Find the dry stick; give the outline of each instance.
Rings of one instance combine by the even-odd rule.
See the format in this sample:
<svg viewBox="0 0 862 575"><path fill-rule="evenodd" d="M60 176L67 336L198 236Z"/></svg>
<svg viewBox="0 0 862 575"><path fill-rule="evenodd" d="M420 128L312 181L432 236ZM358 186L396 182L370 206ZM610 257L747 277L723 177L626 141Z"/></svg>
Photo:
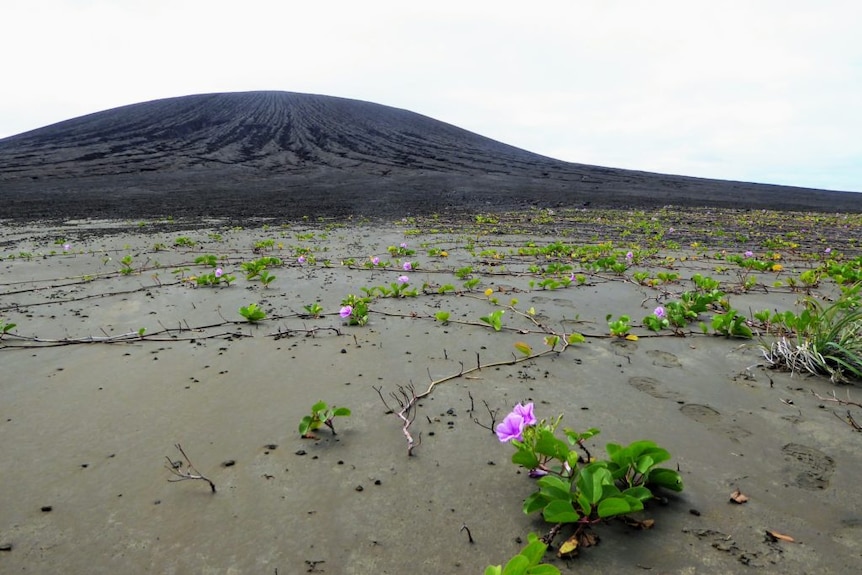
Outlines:
<svg viewBox="0 0 862 575"><path fill-rule="evenodd" d="M408 449L408 456L412 456L414 448L421 444L421 435L419 442L415 442L409 429L415 418L415 405L421 399L428 396L437 385L462 377L485 368L516 364L554 353L558 354L563 352L568 346L564 338L560 338L562 346L558 349L552 348L523 357L515 357L509 360L481 364L477 352L477 367L466 369L461 362L461 370L457 373L432 381L424 392L417 395L412 384L406 387L402 386L397 387L399 394L390 393L391 397L397 401L401 409L397 412L388 405L382 394L382 387L371 387L377 392L388 412L396 415L402 422L402 431L407 439Z"/></svg>
<svg viewBox="0 0 862 575"><path fill-rule="evenodd" d="M166 458L167 461L166 468L174 475L178 477L175 479L168 479L169 482L176 482L186 480L202 480L207 482L210 486L212 493L216 493L216 487L213 481L212 481L198 472L179 443L176 443L175 446L180 452L186 460L186 469L182 470L182 463L172 461L167 455Z"/></svg>
<svg viewBox="0 0 862 575"><path fill-rule="evenodd" d="M382 394L382 386L378 387L371 386L378 394L385 407L387 408L387 413L395 414L402 422L402 431L407 440L408 448L408 456L412 456L413 449L421 444L421 435L419 435L419 440L415 441L411 434L409 429L415 419L416 413L415 406L417 399L413 385L406 386L398 386L399 395L393 392L389 394L399 405L402 408L397 412L389 406Z"/></svg>
<svg viewBox="0 0 862 575"><path fill-rule="evenodd" d="M828 401L837 403L840 405L849 405L858 407L862 408L862 403L849 400L849 389L848 392L848 400L843 400L838 398L833 390L830 397L823 397L811 390L812 394L818 399L822 401Z"/></svg>

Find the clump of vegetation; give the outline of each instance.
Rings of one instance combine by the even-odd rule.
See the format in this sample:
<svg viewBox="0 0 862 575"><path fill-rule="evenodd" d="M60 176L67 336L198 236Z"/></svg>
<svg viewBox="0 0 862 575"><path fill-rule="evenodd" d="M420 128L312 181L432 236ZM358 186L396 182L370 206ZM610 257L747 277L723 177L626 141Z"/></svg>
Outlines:
<svg viewBox="0 0 862 575"><path fill-rule="evenodd" d="M856 284L852 287L843 290L840 298L827 307L813 297L807 297L803 303L804 310L798 315L786 312L781 318L786 327L793 331L768 345L763 344L764 356L772 367L784 368L794 372L805 372L818 375L828 375L833 382L846 382L852 379L862 379L862 311L859 294L862 284Z"/></svg>

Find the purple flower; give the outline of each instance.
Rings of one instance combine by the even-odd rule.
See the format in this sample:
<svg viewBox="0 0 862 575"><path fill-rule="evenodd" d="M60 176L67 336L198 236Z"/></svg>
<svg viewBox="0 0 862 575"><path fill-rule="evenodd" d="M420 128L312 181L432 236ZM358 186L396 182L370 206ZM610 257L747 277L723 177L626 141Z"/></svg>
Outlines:
<svg viewBox="0 0 862 575"><path fill-rule="evenodd" d="M409 281L409 277L405 275L403 275L398 277L398 283L403 284L407 284Z"/></svg>
<svg viewBox="0 0 862 575"><path fill-rule="evenodd" d="M351 316L353 310L352 306L348 305L344 306L340 310L339 314L341 318L345 319Z"/></svg>
<svg viewBox="0 0 862 575"><path fill-rule="evenodd" d="M661 319L665 318L666 314L665 308L662 307L662 306L658 306L660 307L655 308L654 312L655 316L659 319Z"/></svg>
<svg viewBox="0 0 862 575"><path fill-rule="evenodd" d="M633 254L630 250L626 255L626 258L630 263L633 258Z"/></svg>
<svg viewBox="0 0 862 575"><path fill-rule="evenodd" d="M531 478L539 478L548 475L548 471L542 469L536 468L529 470L528 476Z"/></svg>
<svg viewBox="0 0 862 575"><path fill-rule="evenodd" d="M569 281L575 282L574 281L576 280L576 276L574 272L572 272L570 276Z"/></svg>
<svg viewBox="0 0 862 575"><path fill-rule="evenodd" d="M496 434L501 442L507 442L515 439L519 441L523 441L523 437L522 433L525 426L523 417L519 414L513 411L507 415L504 419L496 428Z"/></svg>
<svg viewBox="0 0 862 575"><path fill-rule="evenodd" d="M68 252L71 248L70 244L68 243L64 243L62 247L64 252Z"/></svg>
<svg viewBox="0 0 862 575"><path fill-rule="evenodd" d="M223 272L222 268L216 268L214 274L216 278L220 278L223 274Z"/></svg>
<svg viewBox="0 0 862 575"><path fill-rule="evenodd" d="M403 266L402 266L404 271L412 271L412 266L411 262L407 261L409 262L404 262Z"/></svg>
<svg viewBox="0 0 862 575"><path fill-rule="evenodd" d="M744 256L747 258L751 258L754 256L753 252L749 250L744 253Z"/></svg>
<svg viewBox="0 0 862 575"><path fill-rule="evenodd" d="M297 258L297 262L300 264L304 264L306 261L306 257L301 255Z"/></svg>
<svg viewBox="0 0 862 575"><path fill-rule="evenodd" d="M831 254L831 247L827 247L824 251L824 253L828 255ZM64 247L65 249L65 246Z"/></svg>
<svg viewBox="0 0 862 575"><path fill-rule="evenodd" d="M517 414L522 417L525 425L536 425L537 420L533 413L534 405L532 402L525 405L523 405L520 403L516 404L513 409L513 413Z"/></svg>
<svg viewBox="0 0 862 575"><path fill-rule="evenodd" d="M669 233L671 234L675 232L675 229L672 227L671 226L668 230L668 234Z"/></svg>
<svg viewBox="0 0 862 575"><path fill-rule="evenodd" d="M374 266L378 266L380 262L380 261L379 257L375 256L376 257L373 257L371 261Z"/></svg>
<svg viewBox="0 0 862 575"><path fill-rule="evenodd" d="M402 242L401 244L400 242L400 247L403 248L407 248L407 244L406 242Z"/></svg>

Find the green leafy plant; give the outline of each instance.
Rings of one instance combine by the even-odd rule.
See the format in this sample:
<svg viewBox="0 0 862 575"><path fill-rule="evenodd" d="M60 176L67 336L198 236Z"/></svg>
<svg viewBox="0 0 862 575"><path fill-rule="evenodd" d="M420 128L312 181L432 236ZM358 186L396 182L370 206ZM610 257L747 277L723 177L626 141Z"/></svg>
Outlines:
<svg viewBox="0 0 862 575"><path fill-rule="evenodd" d="M259 274L260 281L264 284L265 288L277 278L267 270L262 270Z"/></svg>
<svg viewBox="0 0 862 575"><path fill-rule="evenodd" d="M119 270L122 275L130 275L135 271L132 267L132 263L133 261L132 256L127 254L120 261L122 268Z"/></svg>
<svg viewBox="0 0 862 575"><path fill-rule="evenodd" d="M445 325L449 323L450 312L446 311L439 311L435 313L435 319Z"/></svg>
<svg viewBox="0 0 862 575"><path fill-rule="evenodd" d="M489 325L496 331L501 331L502 327L502 317L505 310L498 309L492 312L487 315L479 318L481 321Z"/></svg>
<svg viewBox="0 0 862 575"><path fill-rule="evenodd" d="M618 337L627 337L631 327L630 323L631 319L629 315L621 315L617 320L611 321L613 315L609 313L606 317L611 335Z"/></svg>
<svg viewBox="0 0 862 575"><path fill-rule="evenodd" d="M6 334L10 332L12 329L16 327L16 323L8 323L0 319L0 340Z"/></svg>
<svg viewBox="0 0 862 575"><path fill-rule="evenodd" d="M174 246L179 247L192 247L196 245L196 242L190 238L186 236L179 236L174 241Z"/></svg>
<svg viewBox="0 0 862 575"><path fill-rule="evenodd" d="M333 419L336 417L343 417L352 415L350 409L343 407L330 407L322 400L312 405L310 414L304 416L300 422L298 429L301 437L306 438L314 438L313 432L325 425L330 429L333 435L337 435L334 428Z"/></svg>
<svg viewBox="0 0 862 575"><path fill-rule="evenodd" d="M339 313L340 317L346 320L349 325L363 326L369 321L369 314L368 305L371 300L371 296L362 297L351 294L342 300L342 306Z"/></svg>
<svg viewBox="0 0 862 575"><path fill-rule="evenodd" d="M592 428L582 432L564 428L565 441L555 435L563 416L549 423L544 420L538 421L533 412L533 404L518 404L495 430L500 441L511 443L516 449L511 462L530 470L530 476L538 477L538 490L526 498L522 506L525 514L540 512L546 522L557 525L573 524L574 533L560 548L561 555L573 556L582 548L595 544L597 540L588 529L608 518L626 515L643 510L644 504L654 498L653 489L658 487L678 491L684 488L678 471L657 466L670 459L670 453L650 440L640 440L626 446L611 443L607 445L608 459L600 460L593 457L584 443L599 433L598 429Z"/></svg>
<svg viewBox="0 0 862 575"><path fill-rule="evenodd" d="M323 309L319 302L314 303L303 306L309 316L313 318L319 318L323 310Z"/></svg>
<svg viewBox="0 0 862 575"><path fill-rule="evenodd" d="M859 301L859 294L862 284L856 284L850 288L844 289L840 298L827 307L812 297L805 298L803 311L797 315L789 311L773 317L791 330L791 337L783 337L769 345L762 344L764 355L773 367L782 367L794 371L802 371L819 375L828 375L833 382L843 382L862 379L862 308Z"/></svg>
<svg viewBox="0 0 862 575"><path fill-rule="evenodd" d="M747 324L747 319L731 307L725 313L713 315L711 325L715 333L729 337L736 337L750 339L753 335L751 328Z"/></svg>
<svg viewBox="0 0 862 575"><path fill-rule="evenodd" d="M528 536L528 544L517 554L508 561L505 566L489 566L484 570L484 575L560 575L559 569L552 565L541 563L548 546L531 532Z"/></svg>
<svg viewBox="0 0 862 575"><path fill-rule="evenodd" d="M265 319L266 313L255 303L251 303L246 306L240 307L238 312L250 323L255 323Z"/></svg>

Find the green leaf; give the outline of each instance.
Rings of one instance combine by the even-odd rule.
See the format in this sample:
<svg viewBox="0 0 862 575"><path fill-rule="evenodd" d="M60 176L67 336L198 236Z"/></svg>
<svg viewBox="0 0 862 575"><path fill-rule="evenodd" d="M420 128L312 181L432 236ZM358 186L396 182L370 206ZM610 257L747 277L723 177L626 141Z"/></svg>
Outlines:
<svg viewBox="0 0 862 575"><path fill-rule="evenodd" d="M336 408L333 412L333 416L350 416L352 411L348 408L344 407L339 407L341 408Z"/></svg>
<svg viewBox="0 0 862 575"><path fill-rule="evenodd" d="M679 492L683 490L683 483L680 474L675 470L664 468L655 468L651 470L647 482L649 484L655 485Z"/></svg>
<svg viewBox="0 0 862 575"><path fill-rule="evenodd" d="M314 413L319 413L317 412L325 411L327 408L327 404L323 401L321 400L316 403L311 407L311 411Z"/></svg>
<svg viewBox="0 0 862 575"><path fill-rule="evenodd" d="M636 510L626 498L622 497L612 497L601 501L598 506L598 516L604 518L627 514Z"/></svg>
<svg viewBox="0 0 862 575"><path fill-rule="evenodd" d="M526 574L526 569L530 566L529 561L525 556L519 554L513 557L502 570L503 575L522 575Z"/></svg>
<svg viewBox="0 0 862 575"><path fill-rule="evenodd" d="M519 465L527 469L534 469L539 465L539 461L536 455L527 447L522 447L512 455L512 461L515 465Z"/></svg>
<svg viewBox="0 0 862 575"><path fill-rule="evenodd" d="M502 566L498 565L499 566L488 566L485 571L483 575L502 575Z"/></svg>
<svg viewBox="0 0 862 575"><path fill-rule="evenodd" d="M587 499L592 504L598 503L602 496L603 490L603 486L607 484L612 484L613 480L610 471L602 465L592 464L581 469L577 479L577 485L578 489Z"/></svg>
<svg viewBox="0 0 862 575"><path fill-rule="evenodd" d="M542 493L537 491L526 498L522 507L524 514L528 515L544 508L548 504L548 500Z"/></svg>
<svg viewBox="0 0 862 575"><path fill-rule="evenodd" d="M629 496L644 502L652 499L653 495L651 491L647 488L642 486L637 486L626 489L623 493L623 495Z"/></svg>
<svg viewBox="0 0 862 575"><path fill-rule="evenodd" d="M654 465L654 461L652 457L648 455L641 455L635 463L635 468L639 474L644 474Z"/></svg>
<svg viewBox="0 0 862 575"><path fill-rule="evenodd" d="M527 575L560 575L560 572L558 568L552 565L544 564L536 565L532 567L527 570Z"/></svg>
<svg viewBox="0 0 862 575"><path fill-rule="evenodd" d="M535 445L535 451L540 454L564 461L566 460L570 450L567 444L563 441L555 437L553 431L547 428L540 428L537 432L537 437Z"/></svg>
<svg viewBox="0 0 862 575"><path fill-rule="evenodd" d="M554 499L571 500L571 485L567 482L556 476L552 475L548 475L539 479L537 483L540 487L542 493L546 495L550 499Z"/></svg>
<svg viewBox="0 0 862 575"><path fill-rule="evenodd" d="M535 540L528 544L520 553L528 559L530 566L537 566L542 559L547 549L547 545L543 542L539 540Z"/></svg>
<svg viewBox="0 0 862 575"><path fill-rule="evenodd" d="M302 419L299 425L299 432L301 436L305 436L308 432L312 422L312 417L306 414Z"/></svg>
<svg viewBox="0 0 862 575"><path fill-rule="evenodd" d="M567 341L569 345L575 344L584 343L586 340L585 336L579 333L574 332L568 336Z"/></svg>
<svg viewBox="0 0 862 575"><path fill-rule="evenodd" d="M575 510L571 501L557 500L552 501L544 508L543 515L546 522L553 523L573 523L579 521L581 516Z"/></svg>

